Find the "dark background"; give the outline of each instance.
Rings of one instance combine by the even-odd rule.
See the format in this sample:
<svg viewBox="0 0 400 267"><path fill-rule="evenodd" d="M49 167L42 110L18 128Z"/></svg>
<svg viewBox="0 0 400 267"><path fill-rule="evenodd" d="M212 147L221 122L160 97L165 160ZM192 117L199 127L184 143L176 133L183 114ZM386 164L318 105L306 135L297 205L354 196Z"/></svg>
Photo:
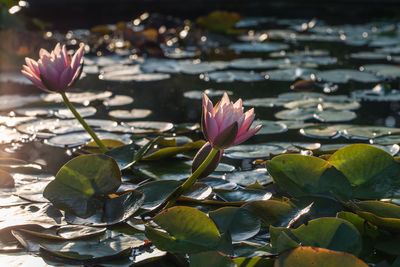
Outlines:
<svg viewBox="0 0 400 267"><path fill-rule="evenodd" d="M185 1L171 0L29 0L30 8L23 11L26 15L55 23L54 27L60 29L83 28L101 24L114 23L118 21L126 21L136 17L144 12L157 13L192 19L217 9L235 11L245 16L275 16L281 18L310 18L315 17L323 19L332 24L349 23L361 23L380 18L387 18L400 20L400 0L337 0L333 1L323 0L308 0L304 1L288 0L281 1L277 0L252 1L236 0L190 0Z"/></svg>

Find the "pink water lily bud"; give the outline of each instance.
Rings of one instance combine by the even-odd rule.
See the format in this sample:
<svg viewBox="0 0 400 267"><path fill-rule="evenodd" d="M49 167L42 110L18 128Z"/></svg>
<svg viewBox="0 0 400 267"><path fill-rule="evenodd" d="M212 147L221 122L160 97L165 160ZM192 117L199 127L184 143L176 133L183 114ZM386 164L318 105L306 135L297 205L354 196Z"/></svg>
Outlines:
<svg viewBox="0 0 400 267"><path fill-rule="evenodd" d="M205 160L210 153L212 149L212 147L209 142L207 142L201 147L195 156L193 160L192 167L192 173L194 173ZM223 154L223 150L219 150L210 163L206 168L198 177L198 178L202 178L206 177L214 171L217 167L221 159Z"/></svg>
<svg viewBox="0 0 400 267"><path fill-rule="evenodd" d="M237 100L235 103L231 102L227 94L225 92L220 102L218 102L214 107L213 104L209 99L206 94L203 94L203 104L202 124L203 132L206 138L210 143L212 147L219 149L225 149L233 145L237 145L247 140L261 129L261 125L251 128L255 116L253 108L244 113L241 99Z"/></svg>
<svg viewBox="0 0 400 267"><path fill-rule="evenodd" d="M68 55L65 45L61 46L58 42L53 51L49 52L42 48L39 53L40 60L36 61L30 58L25 58L26 65L23 65L22 74L38 87L47 92L63 92L72 86L79 78L83 68L83 64L81 64L84 51L82 46L78 49L72 57Z"/></svg>

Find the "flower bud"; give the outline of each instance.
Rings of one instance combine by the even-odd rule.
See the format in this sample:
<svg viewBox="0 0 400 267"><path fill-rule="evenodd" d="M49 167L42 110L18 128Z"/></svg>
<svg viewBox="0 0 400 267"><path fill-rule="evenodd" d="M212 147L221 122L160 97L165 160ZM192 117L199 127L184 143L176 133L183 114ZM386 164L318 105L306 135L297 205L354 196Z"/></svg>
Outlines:
<svg viewBox="0 0 400 267"><path fill-rule="evenodd" d="M192 173L194 173L204 161L207 157L213 148L209 142L206 142L200 149L195 156L193 160L192 167ZM214 171L217 167L221 159L223 154L223 150L219 150L210 163L206 168L199 176L199 178L203 178L206 177Z"/></svg>

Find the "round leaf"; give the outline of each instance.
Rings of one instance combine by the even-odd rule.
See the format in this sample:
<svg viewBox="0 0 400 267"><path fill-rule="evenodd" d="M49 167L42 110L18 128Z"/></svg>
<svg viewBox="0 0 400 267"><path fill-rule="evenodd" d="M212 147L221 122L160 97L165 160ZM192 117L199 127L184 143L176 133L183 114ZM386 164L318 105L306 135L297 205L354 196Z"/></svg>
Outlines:
<svg viewBox="0 0 400 267"><path fill-rule="evenodd" d="M121 174L118 166L114 159L105 155L99 154L81 156L73 159L66 163L59 171L56 176L55 180L49 183L45 189L43 195L53 203L57 208L71 212L76 215L81 217L86 218L94 214L103 207L103 203L100 197L104 195L113 193L117 190L121 183Z"/></svg>

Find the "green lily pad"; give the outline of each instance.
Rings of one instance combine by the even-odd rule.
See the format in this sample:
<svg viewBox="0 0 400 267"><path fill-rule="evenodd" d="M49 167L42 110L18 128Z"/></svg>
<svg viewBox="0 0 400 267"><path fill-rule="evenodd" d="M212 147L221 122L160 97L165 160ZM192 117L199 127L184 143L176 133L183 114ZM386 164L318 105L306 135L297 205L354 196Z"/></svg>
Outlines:
<svg viewBox="0 0 400 267"><path fill-rule="evenodd" d="M343 69L337 69L333 70L330 70L322 71L316 74L317 79L318 79L329 82L338 83L346 83L350 81L350 80L358 82L373 83L379 82L383 79L371 73L370 73L358 71L359 70Z"/></svg>
<svg viewBox="0 0 400 267"><path fill-rule="evenodd" d="M359 216L377 226L399 233L400 231L400 206L396 205L397 204L386 203L379 201L363 201L355 203L355 211Z"/></svg>
<svg viewBox="0 0 400 267"><path fill-rule="evenodd" d="M292 218L296 211L294 207L288 203L282 201L274 200L260 200L256 201L253 201L246 204L241 207L242 208L247 209L256 215L259 216L262 221L263 227L268 227L271 225L282 226L286 226Z"/></svg>
<svg viewBox="0 0 400 267"><path fill-rule="evenodd" d="M288 44L268 42L270 43L234 43L229 46L229 49L233 50L238 53L243 52L270 52L284 50L288 48Z"/></svg>
<svg viewBox="0 0 400 267"><path fill-rule="evenodd" d="M400 164L387 152L379 148L370 145L362 144L353 144L338 150L329 158L329 162L338 170L345 175L349 182L357 186L354 190L354 196L358 198L364 199L385 198L396 197L400 188Z"/></svg>
<svg viewBox="0 0 400 267"><path fill-rule="evenodd" d="M152 241L155 246L162 250L179 253L194 253L206 251L214 249L218 247L221 237L219 232L213 221L206 215L197 209L188 207L173 207L160 213L153 218L154 222L167 232L162 232L149 226L146 226L145 234L150 241Z"/></svg>
<svg viewBox="0 0 400 267"><path fill-rule="evenodd" d="M303 68L290 68L286 69L278 70L267 71L265 74L266 79L274 81L288 81L286 82L294 81L298 79L301 79L310 80L312 76L313 78L317 72L317 71L313 69Z"/></svg>
<svg viewBox="0 0 400 267"><path fill-rule="evenodd" d="M261 73L250 71L228 70L226 71L218 71L206 73L202 76L200 77L205 81L213 81L218 83L227 82L232 82L236 81L245 82L256 82L265 81L265 77Z"/></svg>
<svg viewBox="0 0 400 267"><path fill-rule="evenodd" d="M271 144L259 144L255 145L240 145L231 147L225 150L224 156L231 158L237 159L250 158L268 158L271 154L275 155L280 154L285 152L285 149L280 146Z"/></svg>
<svg viewBox="0 0 400 267"><path fill-rule="evenodd" d="M270 198L271 198L272 194L269 192L261 190L253 189L239 189L235 190L223 189L213 189L214 193L216 193L218 197L219 197L225 201L230 202L252 201L259 200L266 200Z"/></svg>
<svg viewBox="0 0 400 267"><path fill-rule="evenodd" d="M270 227L271 241L272 247L276 249L278 253L282 252L288 249L300 246L309 246L329 249L339 251L348 252L357 255L361 252L361 237L359 232L352 224L345 220L336 218L319 218L314 220L309 221L307 225L303 225L295 229L280 227Z"/></svg>
<svg viewBox="0 0 400 267"><path fill-rule="evenodd" d="M112 97L103 101L103 104L106 106L110 107L127 105L133 103L134 101L135 100L131 97L126 95L116 95Z"/></svg>
<svg viewBox="0 0 400 267"><path fill-rule="evenodd" d="M152 210L156 208L163 203L172 192L183 183L181 181L171 180L162 180L160 181L154 181L146 183L140 186L135 189L145 194L144 204L140 207L144 209ZM211 192L211 187L203 183L196 182L192 187L191 190L185 193L185 196L197 199L203 199L208 196Z"/></svg>
<svg viewBox="0 0 400 267"><path fill-rule="evenodd" d="M183 93L184 97L191 99L196 99L200 100L202 99L202 95L205 94L210 98L215 97L222 97L224 93L228 93L226 94L231 95L234 93L232 91L218 90L211 89L207 89L203 91L188 91Z"/></svg>
<svg viewBox="0 0 400 267"><path fill-rule="evenodd" d="M86 218L96 213L103 208L103 201L102 196L113 193L117 190L121 183L121 174L117 164L114 159L105 155L96 154L77 157L66 163L57 174L55 180L49 183L45 189L43 194L48 199L58 208L71 212L81 217Z"/></svg>
<svg viewBox="0 0 400 267"><path fill-rule="evenodd" d="M239 258L234 258L233 261L235 262L237 267L273 267L274 265L274 259L270 258L256 257L251 257L247 258L243 257L237 257Z"/></svg>
<svg viewBox="0 0 400 267"><path fill-rule="evenodd" d="M260 168L256 169L247 171L238 171L230 173L227 173L223 176L225 180L234 183L246 186L249 185L253 184L257 182L261 184L265 184L271 182L272 180L271 176L270 176L265 168Z"/></svg>
<svg viewBox="0 0 400 267"><path fill-rule="evenodd" d="M106 228L101 228L84 226L76 225L67 225L59 227L57 226L46 229L40 232L26 229L19 229L18 231L38 237L50 240L65 241L69 240L84 239L104 234L106 232Z"/></svg>
<svg viewBox="0 0 400 267"><path fill-rule="evenodd" d="M336 138L340 136L341 132L347 128L349 128L349 125L344 125L340 124L336 125L320 124L316 124L318 125L314 125L308 126L300 130L301 134L309 137L318 138Z"/></svg>
<svg viewBox="0 0 400 267"><path fill-rule="evenodd" d="M400 67L396 66L397 65L381 64L373 64L369 65L365 65L361 67L367 72L370 72L382 77L394 79L400 77Z"/></svg>
<svg viewBox="0 0 400 267"><path fill-rule="evenodd" d="M273 266L280 267L291 266L304 267L308 267L312 265L318 266L331 267L339 266L344 267L368 267L368 264L367 264L355 256L349 253L330 250L321 248L307 247L301 247L282 253L275 261L275 265Z"/></svg>
<svg viewBox="0 0 400 267"><path fill-rule="evenodd" d="M227 256L219 252L215 251L209 251L205 252L202 252L194 254L191 254L189 259L190 265L188 266L193 267L201 267L205 266L214 267L236 267L236 264Z"/></svg>
<svg viewBox="0 0 400 267"><path fill-rule="evenodd" d="M252 123L255 125L262 125L262 128L256 133L261 135L264 134L272 134L281 133L287 131L287 129L286 125L275 121L259 120L257 120Z"/></svg>
<svg viewBox="0 0 400 267"><path fill-rule="evenodd" d="M283 100L279 98L255 98L253 99L248 99L243 101L243 105L245 106L254 107L280 107L287 103L287 100Z"/></svg>
<svg viewBox="0 0 400 267"><path fill-rule="evenodd" d="M334 168L331 163L317 157L292 154L286 154L275 157L267 163L267 170L273 178L274 182L282 189L294 196L304 196L316 194L338 194L345 197L351 197L351 187L345 176Z"/></svg>
<svg viewBox="0 0 400 267"><path fill-rule="evenodd" d="M132 132L135 134L153 133L169 131L173 128L173 124L171 123L166 122L146 121L137 121L133 122L129 122L126 124L132 127Z"/></svg>
<svg viewBox="0 0 400 267"><path fill-rule="evenodd" d="M248 210L236 207L224 207L209 213L210 218L215 222L221 234L222 233L228 233L231 235L232 241L240 241L248 239L252 237L258 233L260 229L261 225L260 219Z"/></svg>
<svg viewBox="0 0 400 267"><path fill-rule="evenodd" d="M113 110L109 112L109 115L114 118L118 119L125 120L142 119L148 117L152 112L151 110L145 109L134 109L130 110Z"/></svg>

